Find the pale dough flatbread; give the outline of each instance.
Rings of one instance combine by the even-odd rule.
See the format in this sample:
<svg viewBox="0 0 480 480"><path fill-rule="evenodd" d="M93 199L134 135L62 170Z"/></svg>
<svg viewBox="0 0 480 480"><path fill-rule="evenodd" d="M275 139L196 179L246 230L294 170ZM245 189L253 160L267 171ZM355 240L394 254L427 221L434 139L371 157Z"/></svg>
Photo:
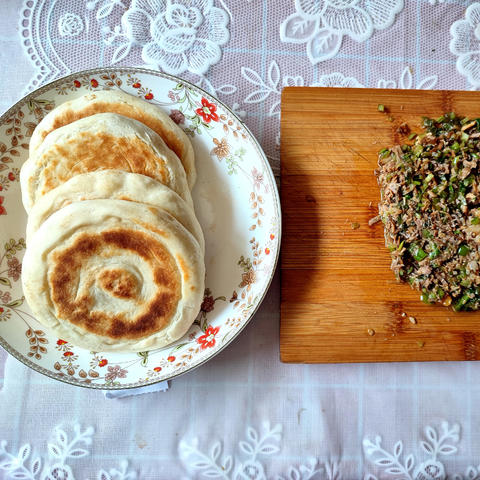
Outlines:
<svg viewBox="0 0 480 480"><path fill-rule="evenodd" d="M119 199L143 203L161 208L178 220L195 238L204 253L205 243L203 233L193 210L181 197L172 190L159 182L143 175L116 170L105 170L77 175L49 192L38 199L31 210L28 219L26 233L27 243L45 220L56 211L73 202L98 199Z"/></svg>

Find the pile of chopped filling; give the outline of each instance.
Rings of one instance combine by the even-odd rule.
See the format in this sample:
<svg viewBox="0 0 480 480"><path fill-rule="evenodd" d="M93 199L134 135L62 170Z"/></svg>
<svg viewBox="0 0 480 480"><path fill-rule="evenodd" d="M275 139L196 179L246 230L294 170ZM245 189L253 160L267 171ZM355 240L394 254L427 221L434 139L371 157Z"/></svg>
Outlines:
<svg viewBox="0 0 480 480"><path fill-rule="evenodd" d="M391 267L398 279L407 282L421 293L421 299L427 303L439 302L456 310L478 310L480 306L480 119L473 120L448 113L436 119L424 118L423 123L425 133L420 135L411 134L408 139L416 141L411 145L398 145L379 152L379 168L375 171L381 191L379 214L384 225L386 244L391 253L392 259Z"/></svg>

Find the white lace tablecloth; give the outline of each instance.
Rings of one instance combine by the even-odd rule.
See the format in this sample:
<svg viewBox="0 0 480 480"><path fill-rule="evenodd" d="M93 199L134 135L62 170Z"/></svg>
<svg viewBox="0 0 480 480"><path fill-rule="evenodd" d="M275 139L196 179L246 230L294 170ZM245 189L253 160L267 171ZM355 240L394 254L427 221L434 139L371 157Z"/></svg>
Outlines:
<svg viewBox="0 0 480 480"><path fill-rule="evenodd" d="M105 399L101 392L64 385L30 370L0 351L0 372L4 372L0 403L0 478L35 479L180 479L185 478L268 479L480 479L480 363L458 363L339 365L286 365L279 363L279 279L277 275L264 304L244 333L230 347L202 367L173 381L168 392L118 399ZM278 2L273 0L49 0L1 0L0 5L0 107L4 110L34 87L75 70L112 65L145 65L187 78L211 91L243 117L261 143L276 173L279 166L279 102L283 85L306 85L441 89L474 89L480 86L480 4L462 0L302 0Z"/></svg>

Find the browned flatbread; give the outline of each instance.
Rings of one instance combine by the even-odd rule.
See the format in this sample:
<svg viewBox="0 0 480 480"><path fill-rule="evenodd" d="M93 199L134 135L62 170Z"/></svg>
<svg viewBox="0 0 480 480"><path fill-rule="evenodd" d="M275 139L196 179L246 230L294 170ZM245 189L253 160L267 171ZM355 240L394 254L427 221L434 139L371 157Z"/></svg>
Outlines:
<svg viewBox="0 0 480 480"><path fill-rule="evenodd" d="M180 158L186 173L189 186L192 189L196 179L193 148L188 138L181 128L176 125L165 112L158 107L138 98L116 90L107 90L88 94L74 100L61 104L46 116L35 129L30 142L30 155L35 154L47 135L54 130L88 116L106 112L115 113L134 119L146 125L158 134L166 144Z"/></svg>
<svg viewBox="0 0 480 480"><path fill-rule="evenodd" d="M57 335L81 347L96 351L140 351L165 346L184 335L198 314L203 296L205 268L203 254L197 241L174 217L156 207L124 200L86 200L71 203L52 214L35 233L25 253L22 279L25 297L37 319Z"/></svg>
<svg viewBox="0 0 480 480"><path fill-rule="evenodd" d="M140 122L117 114L103 113L83 118L51 132L47 137L35 154L31 154L29 160L22 166L21 173L22 197L25 208L29 212L36 200L50 191L77 175L90 172L113 169L145 175L156 180L172 189L191 206L193 204L185 173L178 158L155 132Z"/></svg>

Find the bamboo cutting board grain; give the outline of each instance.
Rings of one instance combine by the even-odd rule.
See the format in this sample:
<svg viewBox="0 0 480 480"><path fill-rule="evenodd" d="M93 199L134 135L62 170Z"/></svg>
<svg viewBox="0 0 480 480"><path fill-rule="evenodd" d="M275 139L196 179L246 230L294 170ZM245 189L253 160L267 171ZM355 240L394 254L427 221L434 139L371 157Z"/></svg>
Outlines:
<svg viewBox="0 0 480 480"><path fill-rule="evenodd" d="M280 349L281 361L317 363L454 360L476 360L479 356L480 312L456 313L446 307L424 305L419 298L419 292L397 282L390 268L390 255L384 244L382 223L369 227L368 220L377 214L377 206L380 196L374 173L379 149L409 141L396 130L405 121L413 131L420 132L421 116L437 116L450 111L475 118L480 117L480 95L476 92L317 88L291 87L283 89L281 124L281 193L284 231L281 256L282 282ZM378 104L384 104L389 113L378 112Z"/></svg>

